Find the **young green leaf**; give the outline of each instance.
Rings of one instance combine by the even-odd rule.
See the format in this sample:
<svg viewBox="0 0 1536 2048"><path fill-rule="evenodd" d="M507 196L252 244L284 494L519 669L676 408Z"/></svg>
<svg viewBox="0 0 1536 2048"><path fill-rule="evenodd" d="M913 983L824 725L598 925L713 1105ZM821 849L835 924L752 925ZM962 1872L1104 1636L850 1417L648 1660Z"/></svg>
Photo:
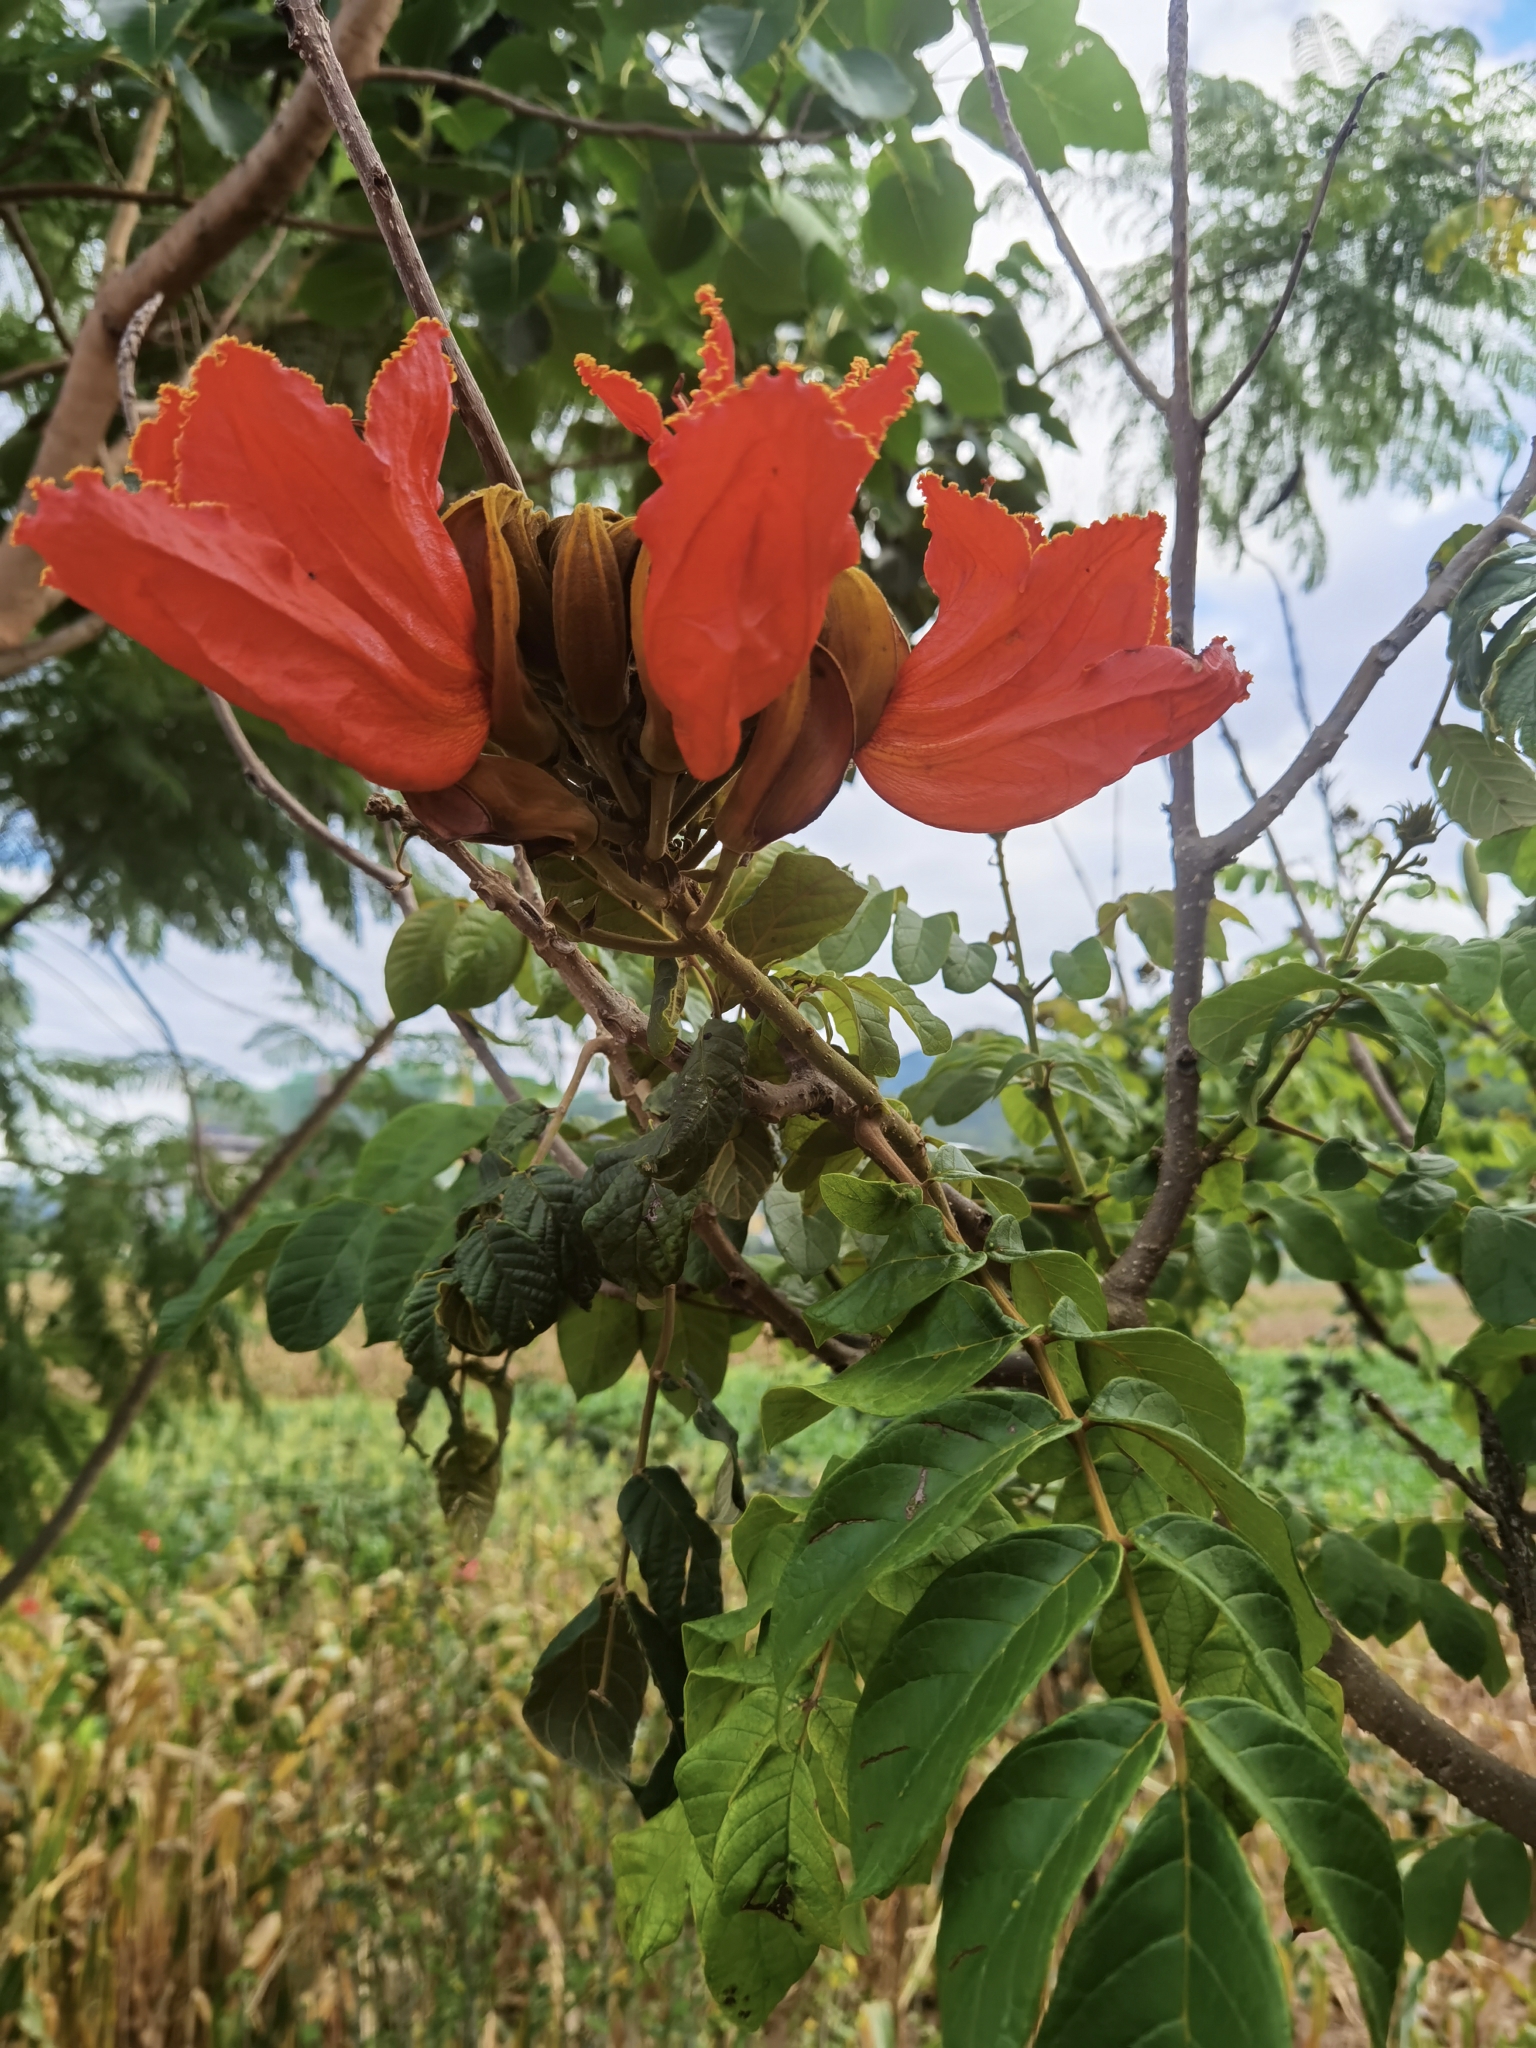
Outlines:
<svg viewBox="0 0 1536 2048"><path fill-rule="evenodd" d="M1284 1004L1320 986L1339 986L1333 978L1297 961L1233 983L1196 1004L1189 1019L1190 1042L1200 1054L1220 1066L1238 1058L1247 1040L1263 1032Z"/></svg>
<svg viewBox="0 0 1536 2048"><path fill-rule="evenodd" d="M462 907L454 925L449 928L442 958L446 980L439 999L448 1010L469 1011L493 1002L507 990L517 978L527 952L527 942L507 917L476 900Z"/></svg>
<svg viewBox="0 0 1536 2048"><path fill-rule="evenodd" d="M967 1282L955 1282L911 1311L887 1338L840 1374L816 1383L813 1391L824 1406L843 1406L865 1414L897 1418L917 1414L970 1388L1019 1345L1021 1326L1002 1311L986 1290Z"/></svg>
<svg viewBox="0 0 1536 2048"><path fill-rule="evenodd" d="M1093 1000L1108 992L1111 981L1111 967L1105 948L1097 936L1090 936L1069 951L1053 951L1050 957L1051 966L1063 995L1077 1001Z"/></svg>
<svg viewBox="0 0 1536 2048"><path fill-rule="evenodd" d="M673 1803L638 1829L623 1831L610 1838L615 1884L615 1911L621 1938L638 1970L680 1936L689 1906L690 1871L696 1857L682 1804Z"/></svg>
<svg viewBox="0 0 1536 2048"><path fill-rule="evenodd" d="M953 992L964 994L974 993L989 985L995 975L997 963L996 949L988 942L967 942L956 932L952 938L941 972L944 985Z"/></svg>
<svg viewBox="0 0 1536 2048"><path fill-rule="evenodd" d="M386 957L384 975L386 996L396 1019L402 1022L425 1012L441 1000L448 982L446 948L459 920L459 906L455 899L444 897L428 903L408 916L394 931Z"/></svg>
<svg viewBox="0 0 1536 2048"><path fill-rule="evenodd" d="M1224 1463L1236 1469L1242 1464L1245 1444L1245 1414L1241 1394L1228 1373L1211 1351L1178 1331L1153 1328L1103 1331L1090 1341L1079 1341L1079 1361L1090 1393L1096 1393L1116 1378L1135 1375L1163 1388L1177 1400L1192 1430Z"/></svg>
<svg viewBox="0 0 1536 2048"><path fill-rule="evenodd" d="M880 890L871 877L870 892L848 922L842 928L821 940L818 950L822 963L834 974L846 974L857 971L873 959L885 941L898 900L904 900L905 891L897 889Z"/></svg>
<svg viewBox="0 0 1536 2048"><path fill-rule="evenodd" d="M724 927L726 938L757 965L766 966L804 954L847 924L864 902L864 889L843 869L821 856L790 850L779 855L762 884L729 912Z"/></svg>
<svg viewBox="0 0 1536 2048"><path fill-rule="evenodd" d="M910 986L918 986L932 979L946 962L958 922L952 912L924 918L904 903L896 910L892 942L892 960L898 976Z"/></svg>
<svg viewBox="0 0 1536 2048"><path fill-rule="evenodd" d="M1034 1394L993 1392L959 1397L920 1417L890 1425L821 1483L806 1510L802 1544L781 1579L773 1612L770 1649L776 1681L784 1691L806 1660L817 1652L861 1594L880 1575L896 1571L931 1552L944 1536L964 1522L1000 1481L1037 1447L1075 1428Z"/></svg>
<svg viewBox="0 0 1536 2048"><path fill-rule="evenodd" d="M363 1147L353 1172L350 1193L371 1202L397 1206L419 1198L426 1183L445 1171L469 1149L483 1142L497 1113L491 1105L422 1102L413 1104L386 1123Z"/></svg>
<svg viewBox="0 0 1536 2048"><path fill-rule="evenodd" d="M861 1696L853 1721L849 1758L849 1805L857 1896L881 1895L897 1883L927 1838L941 1825L975 1751L987 1743L1113 1588L1121 1554L1089 1529L1066 1526L1015 1532L974 1551L938 1576L911 1611Z"/></svg>
<svg viewBox="0 0 1536 2048"><path fill-rule="evenodd" d="M950 1241L938 1212L927 1205L910 1207L863 1274L839 1291L805 1309L805 1318L818 1343L831 1335L880 1330L899 1321L907 1312L951 1282L971 1274L985 1263L985 1255Z"/></svg>
<svg viewBox="0 0 1536 2048"><path fill-rule="evenodd" d="M738 1786L765 1753L776 1746L780 1702L770 1683L752 1685L708 1731L694 1740L676 1767L676 1785L704 1871L712 1873L715 1842L728 1805Z"/></svg>
<svg viewBox="0 0 1536 2048"><path fill-rule="evenodd" d="M281 1247L267 1279L266 1306L269 1335L284 1349L297 1352L317 1350L340 1333L360 1303L368 1253L382 1217L374 1203L343 1196L309 1210Z"/></svg>
<svg viewBox="0 0 1536 2048"><path fill-rule="evenodd" d="M1010 1267L1010 1283L1014 1301L1022 1316L1033 1326L1047 1323L1055 1306L1065 1297L1074 1303L1092 1332L1108 1329L1108 1312L1100 1281L1086 1261L1068 1250L1032 1251Z"/></svg>
<svg viewBox="0 0 1536 2048"><path fill-rule="evenodd" d="M1351 1188L1365 1178L1369 1170L1366 1160L1354 1145L1343 1139L1335 1138L1326 1141L1315 1154L1313 1164L1314 1176L1320 1190L1336 1192Z"/></svg>
<svg viewBox="0 0 1536 2048"><path fill-rule="evenodd" d="M1374 2048L1385 2048L1403 1950L1402 1904L1391 1841L1381 1822L1328 1751L1304 1728L1255 1701L1204 1699L1187 1702L1190 1736L1240 1799L1274 1828L1317 1914L1339 1942L1354 1973Z"/></svg>
<svg viewBox="0 0 1536 2048"><path fill-rule="evenodd" d="M1137 1701L1091 1704L1046 1727L1013 1749L984 1782L961 1816L946 1862L936 1964L944 2038L971 2048L1017 2048L1033 2030L1056 1939L1077 1895L1163 1747L1163 1729L1154 1709Z"/></svg>
<svg viewBox="0 0 1536 2048"><path fill-rule="evenodd" d="M821 1175L820 1188L822 1200L835 1217L852 1229L865 1236L885 1236L897 1229L912 1209L921 1204L921 1191L882 1180L867 1180L856 1174L828 1172Z"/></svg>
<svg viewBox="0 0 1536 2048"><path fill-rule="evenodd" d="M1169 1791L1142 1821L1069 1941L1036 2048L1146 2048L1165 2042L1196 2048L1291 2048L1290 2011L1262 1900L1233 1833L1209 1800L1192 1783Z"/></svg>

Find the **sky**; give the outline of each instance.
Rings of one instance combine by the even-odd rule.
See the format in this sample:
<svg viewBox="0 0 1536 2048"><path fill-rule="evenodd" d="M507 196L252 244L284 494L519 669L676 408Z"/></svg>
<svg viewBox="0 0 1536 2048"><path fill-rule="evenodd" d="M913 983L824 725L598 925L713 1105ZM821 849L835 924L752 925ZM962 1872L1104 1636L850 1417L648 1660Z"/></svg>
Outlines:
<svg viewBox="0 0 1536 2048"><path fill-rule="evenodd" d="M1325 487L1318 493L1329 543L1329 573L1319 589L1304 594L1288 576L1309 697L1319 713L1331 703L1370 644L1397 620L1423 586L1423 563L1462 521L1490 516L1490 498L1471 490L1424 506L1379 492L1351 503ZM1121 890L1167 887L1166 768L1155 761L1056 822L1015 831L1006 847L1033 973L1043 973L1050 950L1071 945L1093 930L1095 905ZM299 1021L340 1050L348 1036L337 1024L316 1023L291 996L284 977L257 959L211 955L173 936L162 960L135 970L148 998L171 1019L185 1054L264 1086L282 1077L248 1042L264 1021ZM890 810L859 783L802 835L804 842L859 873L906 885L919 911L955 910L967 938L985 938L1000 916L989 841L921 827ZM1253 776L1262 784L1282 767L1302 738L1275 589L1256 564L1238 570L1207 556L1198 593L1198 640L1225 634L1254 678L1249 698L1231 718ZM1423 772L1408 769L1444 681L1443 628L1432 627L1380 684L1338 762L1337 786L1367 819L1429 791ZM85 952L76 933L40 924L27 946L41 1044L99 1055L160 1048L157 1027L106 961ZM1314 9L1285 0L1192 0L1192 63L1197 70L1254 79L1272 90L1292 72L1292 31ZM1536 0L1444 0L1423 15L1375 0L1337 0L1331 12L1359 48L1402 20L1470 26L1491 56L1536 55ZM1081 452L1050 451L1048 516L1088 519L1128 507L1100 422L1108 412L1086 390L1066 406ZM1163 9L1144 0L1081 0L1080 19L1106 36L1152 100L1163 64ZM354 948L308 903L305 938L383 1017L382 965L390 927L380 921ZM1227 752L1212 734L1196 744L1202 826L1211 830L1243 807ZM1281 826L1282 846L1299 873L1327 872L1321 809L1305 797ZM978 230L973 262L1023 233L1044 255L1049 237L1022 194L1017 209ZM935 983L924 992L954 1025L1009 1024L1013 1014L1001 997L951 998ZM956 131L956 147L983 192L1011 174L1005 162ZM973 64L958 46L942 54L941 93L952 106ZM1436 849L1436 871L1452 879L1456 848ZM1082 224L1086 252L1103 256L1112 246ZM1255 911L1260 935L1281 925ZM1456 920L1440 910L1431 920L1444 930ZM532 1066L554 1057L547 1038Z"/></svg>

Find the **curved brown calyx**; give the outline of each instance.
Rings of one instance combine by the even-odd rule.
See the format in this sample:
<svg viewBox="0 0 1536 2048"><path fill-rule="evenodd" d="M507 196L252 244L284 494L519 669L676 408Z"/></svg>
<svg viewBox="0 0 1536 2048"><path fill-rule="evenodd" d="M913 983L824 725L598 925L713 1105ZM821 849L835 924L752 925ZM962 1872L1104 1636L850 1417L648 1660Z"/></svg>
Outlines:
<svg viewBox="0 0 1536 2048"><path fill-rule="evenodd" d="M546 555L551 516L521 493L509 492L501 530L515 566L520 603L519 636L521 654L526 667L541 677L555 677L559 666L554 632L550 570Z"/></svg>
<svg viewBox="0 0 1536 2048"><path fill-rule="evenodd" d="M592 731L603 731L618 723L628 704L629 639L624 571L610 518L598 507L582 503L568 516L555 544L552 585L554 638L568 699L579 722ZM620 536L632 558L627 535Z"/></svg>
<svg viewBox="0 0 1536 2048"><path fill-rule="evenodd" d="M840 787L854 751L855 712L839 662L828 647L818 644L795 682L760 715L741 768L724 797L713 824L721 844L731 852L751 853L811 822L827 808Z"/></svg>
<svg viewBox="0 0 1536 2048"><path fill-rule="evenodd" d="M519 496L506 485L495 485L458 501L446 514L443 522L466 573L475 605L475 652L490 683L490 734L499 746L534 764L549 759L558 747L559 729L537 697L523 669L519 646L521 610L520 587L514 556L506 538L506 525L516 517L511 502Z"/></svg>
<svg viewBox="0 0 1536 2048"><path fill-rule="evenodd" d="M417 820L437 837L497 844L523 844L532 859L552 853L583 853L596 843L599 821L591 806L540 767L508 755L483 754L464 777L448 788L425 792L402 792Z"/></svg>
<svg viewBox="0 0 1536 2048"><path fill-rule="evenodd" d="M854 708L856 729L855 750L862 747L874 732L910 648L876 583L862 570L853 568L841 572L832 580L819 643L832 651L841 667Z"/></svg>

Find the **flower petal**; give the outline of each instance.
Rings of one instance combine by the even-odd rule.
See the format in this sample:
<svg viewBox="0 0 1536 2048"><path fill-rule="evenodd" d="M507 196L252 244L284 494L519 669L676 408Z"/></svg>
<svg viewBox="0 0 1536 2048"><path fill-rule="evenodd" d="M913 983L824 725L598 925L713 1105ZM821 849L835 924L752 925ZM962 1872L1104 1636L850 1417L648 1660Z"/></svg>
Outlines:
<svg viewBox="0 0 1536 2048"><path fill-rule="evenodd" d="M374 619L422 680L454 693L477 671L473 650L474 617L467 579L435 515L437 466L447 426L446 388L432 405L430 380L445 388L449 367L434 347L408 344L386 369L375 425L402 465L401 475L359 438L347 408L327 404L317 383L260 349L227 339L216 344L193 371L177 452L176 499L180 505L219 504L234 508L241 526L279 541L322 588L364 618ZM424 402L427 417L418 430L401 424L403 407ZM428 473L411 481L402 472L406 461L419 462Z"/></svg>
<svg viewBox="0 0 1536 2048"><path fill-rule="evenodd" d="M476 760L488 731L484 684L471 666L453 691L420 671L373 622L327 588L268 532L248 527L224 506L178 506L163 486L107 490L99 472L74 471L67 490L51 482L40 485L36 511L17 524L16 538L46 558L45 580L141 642L159 657L242 707L276 721L293 737L389 786L451 783Z"/></svg>
<svg viewBox="0 0 1536 2048"><path fill-rule="evenodd" d="M191 393L181 385L167 383L159 387L157 412L139 425L133 437L126 467L145 483L164 484L174 492L178 465L177 446L191 399Z"/></svg>
<svg viewBox="0 0 1536 2048"><path fill-rule="evenodd" d="M718 294L712 286L704 285L695 293L695 301L705 313L708 323L706 334L698 352L702 366L699 393L706 398L718 397L734 386L736 376L734 339Z"/></svg>
<svg viewBox="0 0 1536 2048"><path fill-rule="evenodd" d="M659 402L652 393L627 373L598 364L590 355L580 353L573 362L582 383L598 398L630 432L650 442L655 442L663 432L663 416Z"/></svg>
<svg viewBox="0 0 1536 2048"><path fill-rule="evenodd" d="M835 398L843 420L870 443L876 454L889 428L908 410L921 368L921 359L914 346L915 334L909 331L896 343L885 363L872 369L863 358L856 359Z"/></svg>
<svg viewBox="0 0 1536 2048"><path fill-rule="evenodd" d="M663 483L641 506L635 525L652 558L642 620L650 685L672 715L678 745L693 775L706 779L728 772L739 750L741 721L770 704L804 667L820 629L832 578L860 557L850 508L874 457L867 442L842 422L832 393L787 372L758 371L741 387L683 413L652 447L651 460Z"/></svg>

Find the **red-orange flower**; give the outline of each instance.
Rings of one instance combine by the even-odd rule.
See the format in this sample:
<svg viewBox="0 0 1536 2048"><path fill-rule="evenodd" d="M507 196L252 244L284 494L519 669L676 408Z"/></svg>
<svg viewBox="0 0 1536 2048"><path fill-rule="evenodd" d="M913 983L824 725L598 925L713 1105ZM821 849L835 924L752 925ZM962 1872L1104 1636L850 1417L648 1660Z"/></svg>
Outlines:
<svg viewBox="0 0 1536 2048"><path fill-rule="evenodd" d="M924 575L941 602L936 621L908 656L874 736L856 757L862 774L889 804L921 822L957 830L996 832L1057 816L1128 773L1134 765L1180 748L1246 695L1249 682L1224 640L1213 641L1198 658L1168 645L1167 588L1156 567L1164 530L1162 516L1120 517L1047 540L1038 522L928 475L921 478L930 535Z"/></svg>
<svg viewBox="0 0 1536 2048"><path fill-rule="evenodd" d="M795 366L755 370L742 385L735 381L733 340L714 291L706 286L696 295L709 321L699 388L686 408L665 418L655 397L627 375L578 356L578 374L626 426L651 442L651 463L662 482L637 513L636 529L651 558L642 621L648 680L672 717L678 747L692 774L704 780L725 774L738 757L741 723L782 695L805 666L821 629L832 578L859 562L859 543L851 512L859 485L877 457L885 432L907 408L920 366L907 335L882 367L856 362L840 389L804 381Z"/></svg>
<svg viewBox="0 0 1536 2048"><path fill-rule="evenodd" d="M362 440L346 407L328 405L316 382L253 346L222 340L197 364L188 387L162 387L158 416L138 429L129 460L143 487L108 489L99 470L72 471L68 490L50 482L37 487L37 510L17 523L14 537L44 556L44 581L95 611L187 675L383 785L429 786L454 782L479 756L488 730L488 685L474 654L474 611L467 577L440 519L438 469L450 421L452 373L440 348L443 326L423 319L373 380Z"/></svg>

